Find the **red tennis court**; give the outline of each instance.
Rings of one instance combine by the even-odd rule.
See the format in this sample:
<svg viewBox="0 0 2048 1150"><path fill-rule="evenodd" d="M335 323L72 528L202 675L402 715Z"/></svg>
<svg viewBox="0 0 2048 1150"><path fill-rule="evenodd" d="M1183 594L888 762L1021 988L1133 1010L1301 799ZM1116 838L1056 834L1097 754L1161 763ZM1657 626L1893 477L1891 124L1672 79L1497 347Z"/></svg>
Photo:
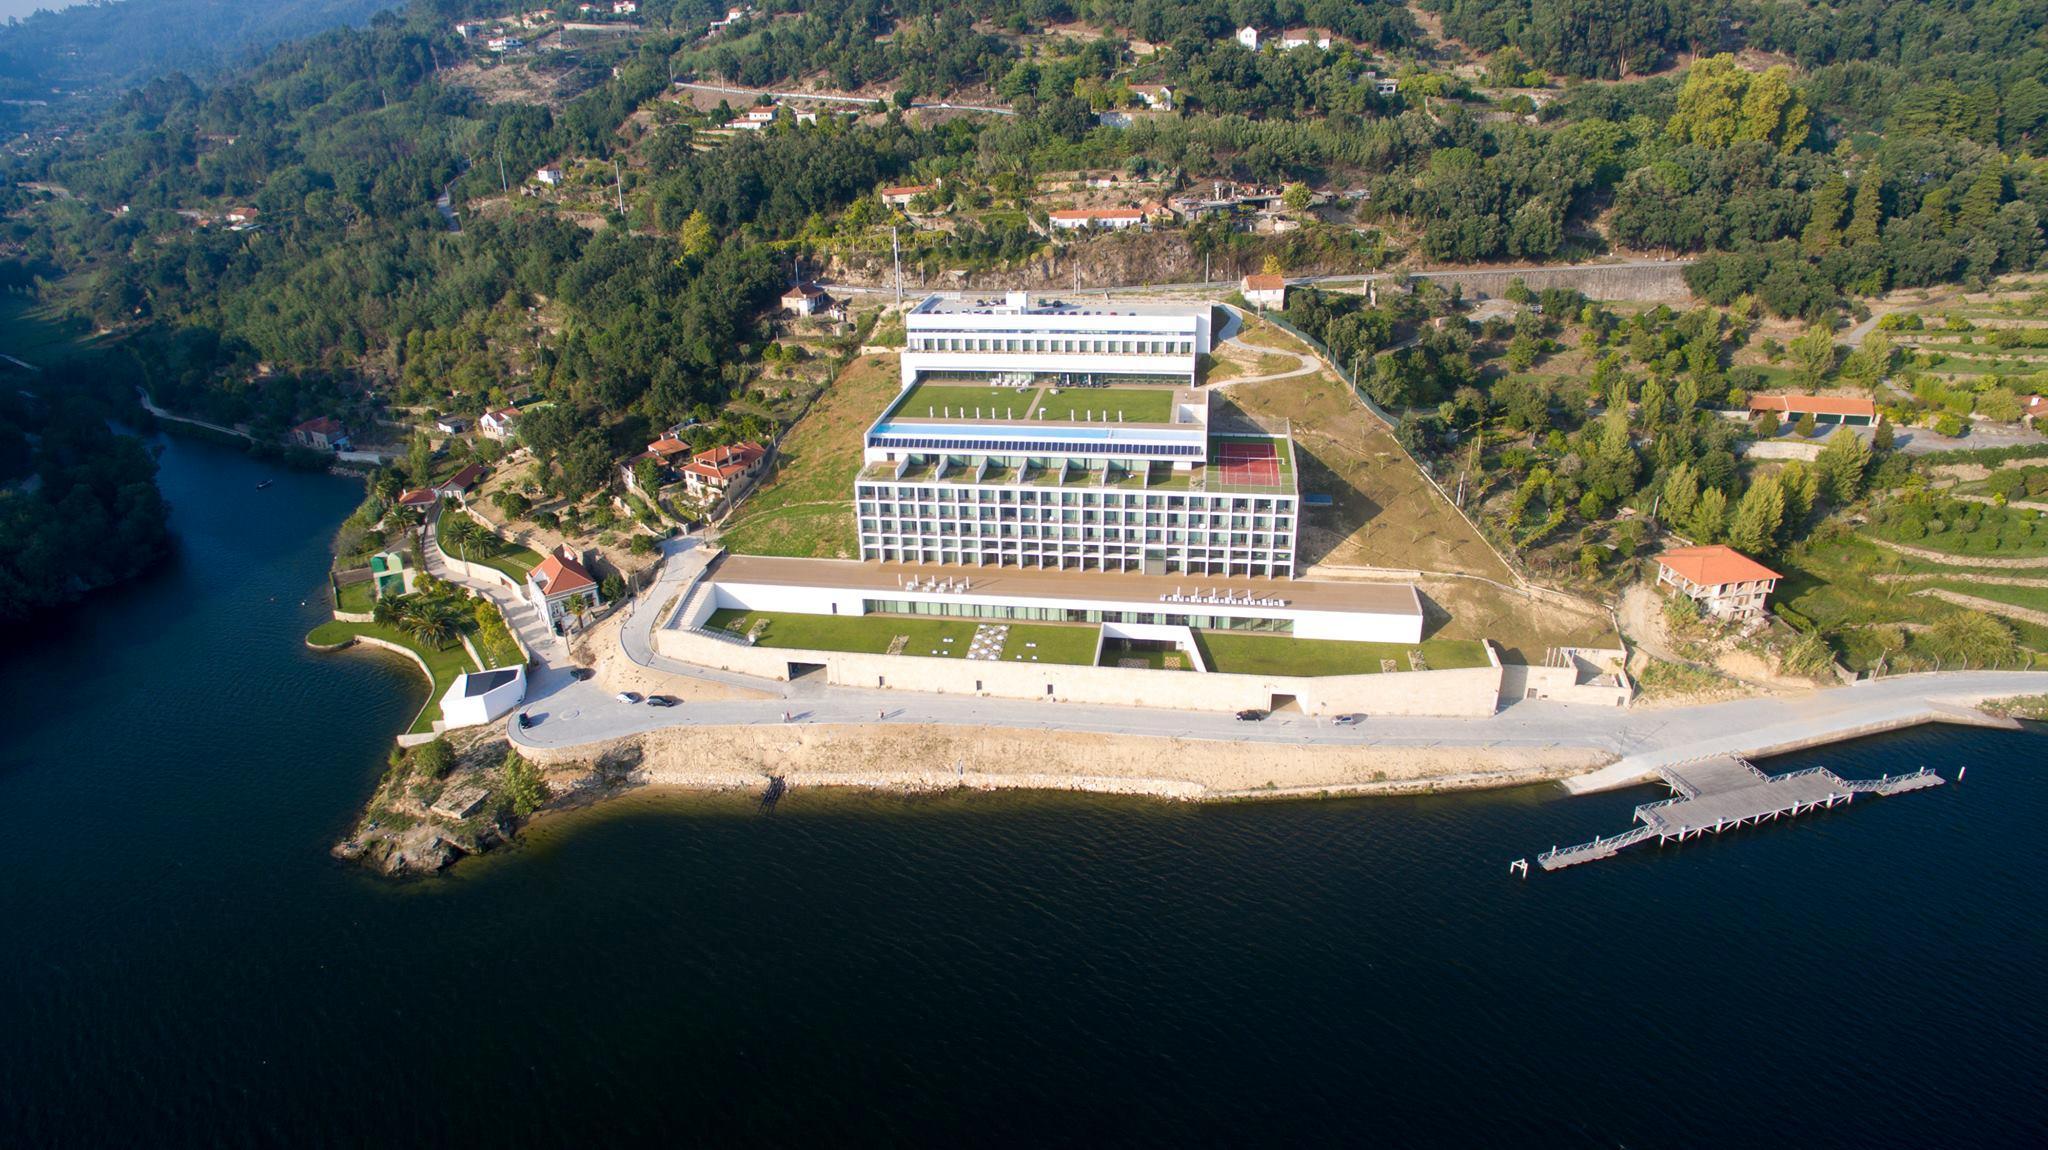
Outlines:
<svg viewBox="0 0 2048 1150"><path fill-rule="evenodd" d="M1228 484L1275 486L1280 485L1280 461L1276 445L1267 441L1224 441L1216 444L1212 464L1216 469L1218 481Z"/></svg>

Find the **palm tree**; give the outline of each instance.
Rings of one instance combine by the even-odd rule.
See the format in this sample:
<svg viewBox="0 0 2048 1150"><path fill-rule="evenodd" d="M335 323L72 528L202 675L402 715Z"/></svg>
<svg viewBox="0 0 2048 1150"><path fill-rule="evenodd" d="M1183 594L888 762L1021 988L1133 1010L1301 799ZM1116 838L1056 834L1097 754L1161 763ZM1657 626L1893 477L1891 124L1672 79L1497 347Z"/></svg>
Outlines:
<svg viewBox="0 0 2048 1150"><path fill-rule="evenodd" d="M470 549L478 543L481 530L478 524L466 515L457 514L445 516L437 528L437 536L444 553L453 548L466 563Z"/></svg>
<svg viewBox="0 0 2048 1150"><path fill-rule="evenodd" d="M445 646L459 631L459 616L452 606L443 600L428 599L417 596L408 601L401 615L400 623L411 636L420 642L438 647Z"/></svg>

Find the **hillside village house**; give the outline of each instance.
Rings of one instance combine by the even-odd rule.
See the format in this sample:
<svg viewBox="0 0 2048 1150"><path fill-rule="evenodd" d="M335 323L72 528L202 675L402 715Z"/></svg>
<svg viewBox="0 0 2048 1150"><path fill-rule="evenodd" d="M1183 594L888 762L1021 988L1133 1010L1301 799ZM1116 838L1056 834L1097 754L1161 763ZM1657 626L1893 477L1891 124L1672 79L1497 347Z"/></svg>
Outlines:
<svg viewBox="0 0 2048 1150"><path fill-rule="evenodd" d="M1276 274L1253 274L1242 277L1240 292L1248 304L1261 310L1285 308L1286 281L1283 276Z"/></svg>
<svg viewBox="0 0 2048 1150"><path fill-rule="evenodd" d="M433 491L438 497L465 500L469 494L483 477L485 468L480 464L470 464L434 486Z"/></svg>
<svg viewBox="0 0 2048 1150"><path fill-rule="evenodd" d="M793 286L782 295L781 302L784 309L799 317L810 316L818 312L826 305L828 298L825 292L814 283L804 283Z"/></svg>
<svg viewBox="0 0 2048 1150"><path fill-rule="evenodd" d="M458 435L463 433L467 427L466 421L458 417L445 416L438 418L435 422L435 429L445 435Z"/></svg>
<svg viewBox="0 0 2048 1150"><path fill-rule="evenodd" d="M289 437L295 445L315 450L346 450L349 446L349 437L343 424L333 418L323 416L305 421L293 428Z"/></svg>
<svg viewBox="0 0 2048 1150"><path fill-rule="evenodd" d="M1677 549L1657 555L1658 585L1670 587L1695 601L1707 615L1728 620L1760 619L1766 612L1766 600L1781 575L1729 547L1715 545Z"/></svg>
<svg viewBox="0 0 2048 1150"><path fill-rule="evenodd" d="M1283 51L1291 51L1299 48L1312 46L1320 50L1328 51L1332 44L1331 35L1325 30L1316 30L1304 28L1285 29L1280 35L1280 45Z"/></svg>
<svg viewBox="0 0 2048 1150"><path fill-rule="evenodd" d="M880 190L879 197L883 203L890 206L905 207L917 196L935 191L938 185L934 184L921 184L885 187Z"/></svg>
<svg viewBox="0 0 2048 1150"><path fill-rule="evenodd" d="M2039 394L2033 394L2025 397L2021 400L2022 421L2031 423L2048 414L2048 399Z"/></svg>
<svg viewBox="0 0 2048 1150"><path fill-rule="evenodd" d="M1255 28L1248 25L1239 29L1235 34L1234 38L1238 44L1252 51L1257 51L1260 45L1260 32Z"/></svg>
<svg viewBox="0 0 2048 1150"><path fill-rule="evenodd" d="M1144 212L1134 208L1118 208L1114 209L1064 209L1051 212L1048 217L1050 226L1056 230L1082 230L1092 228L1100 228L1110 230L1122 230L1143 225L1145 218Z"/></svg>
<svg viewBox="0 0 2048 1150"><path fill-rule="evenodd" d="M1787 394L1751 396L1748 403L1749 416L1753 419L1768 411L1777 413L1783 422L1793 422L1810 413L1819 425L1871 426L1876 421L1875 403L1868 398Z"/></svg>
<svg viewBox="0 0 2048 1150"><path fill-rule="evenodd" d="M438 505L441 497L435 489L422 487L407 490L401 493L397 500L397 505L401 508L426 514Z"/></svg>
<svg viewBox="0 0 2048 1150"><path fill-rule="evenodd" d="M1160 110L1173 110L1173 94L1171 88L1163 85L1140 84L1130 86L1130 91L1149 108Z"/></svg>
<svg viewBox="0 0 2048 1150"><path fill-rule="evenodd" d="M516 437L519 412L516 408L508 407L487 412L478 421L478 431L487 438L503 443L512 441Z"/></svg>
<svg viewBox="0 0 2048 1150"><path fill-rule="evenodd" d="M536 178L539 183L551 187L560 185L563 181L564 175L562 169L553 167L542 167L536 171Z"/></svg>
<svg viewBox="0 0 2048 1150"><path fill-rule="evenodd" d="M766 457L766 449L752 441L710 449L698 454L680 468L687 495L702 502L716 501L735 486L756 474Z"/></svg>
<svg viewBox="0 0 2048 1150"><path fill-rule="evenodd" d="M645 490L639 480L639 465L644 461L652 461L656 466L661 483L666 483L674 477L676 464L690 456L689 446L673 436L665 436L650 443L646 451L625 461L621 466L621 480L629 491L651 498L659 493Z"/></svg>
<svg viewBox="0 0 2048 1150"><path fill-rule="evenodd" d="M572 550L565 545L558 552L548 554L528 575L526 590L528 600L551 626L559 626L565 620L575 618L574 604L581 598L590 608L600 604L598 586Z"/></svg>

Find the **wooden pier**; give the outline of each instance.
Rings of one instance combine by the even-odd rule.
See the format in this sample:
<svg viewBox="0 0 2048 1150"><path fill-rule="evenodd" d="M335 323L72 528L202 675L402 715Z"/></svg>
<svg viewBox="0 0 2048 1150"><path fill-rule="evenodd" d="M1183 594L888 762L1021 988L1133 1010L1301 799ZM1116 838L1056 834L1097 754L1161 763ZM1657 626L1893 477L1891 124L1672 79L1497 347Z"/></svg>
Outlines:
<svg viewBox="0 0 2048 1150"><path fill-rule="evenodd" d="M1539 866L1547 871L1611 857L1629 846L1654 838L1661 844L1850 803L1859 794L1889 795L1941 785L1944 781L1930 769L1873 780L1851 781L1819 767L1772 776L1737 756L1716 756L1656 769L1658 774L1674 793L1672 798L1636 807L1633 817L1639 825L1620 833L1573 846L1555 848L1536 857Z"/></svg>

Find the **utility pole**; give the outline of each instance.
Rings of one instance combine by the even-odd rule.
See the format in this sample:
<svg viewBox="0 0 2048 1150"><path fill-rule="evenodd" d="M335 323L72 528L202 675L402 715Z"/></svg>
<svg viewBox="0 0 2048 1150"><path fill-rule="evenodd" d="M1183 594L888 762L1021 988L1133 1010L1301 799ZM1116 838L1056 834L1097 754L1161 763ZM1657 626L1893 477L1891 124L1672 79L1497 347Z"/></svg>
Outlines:
<svg viewBox="0 0 2048 1150"><path fill-rule="evenodd" d="M501 179L501 191L509 195L509 185L506 179L505 171L501 149L496 153L497 163Z"/></svg>
<svg viewBox="0 0 2048 1150"><path fill-rule="evenodd" d="M900 310L903 303L903 285L898 228L892 224L892 258L894 266L896 307Z"/></svg>
<svg viewBox="0 0 2048 1150"><path fill-rule="evenodd" d="M617 205L619 213L623 216L625 212L625 206L623 200L623 194L622 179L619 162L615 155L614 160L615 182L615 190L617 197Z"/></svg>

